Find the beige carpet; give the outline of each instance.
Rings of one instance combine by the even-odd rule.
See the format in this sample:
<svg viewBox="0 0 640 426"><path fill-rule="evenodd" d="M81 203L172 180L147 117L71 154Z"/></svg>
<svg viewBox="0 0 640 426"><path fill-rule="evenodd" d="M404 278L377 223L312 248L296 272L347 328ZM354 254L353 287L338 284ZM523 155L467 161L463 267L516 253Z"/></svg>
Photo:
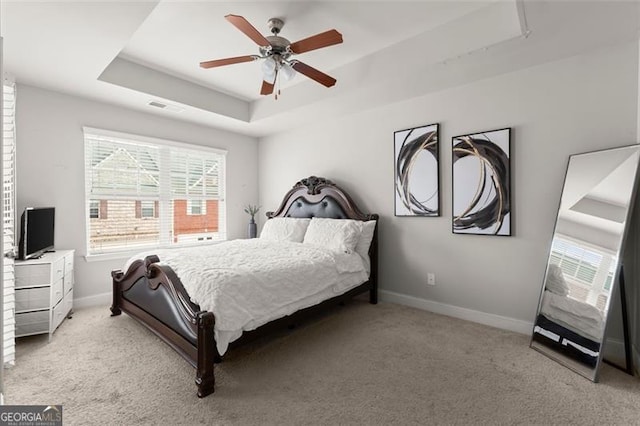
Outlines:
<svg viewBox="0 0 640 426"><path fill-rule="evenodd" d="M5 373L6 399L8 404L63 404L65 425L114 424L240 424L510 424L640 424L640 381L606 365L599 384L594 384L528 348L529 337L393 304L370 305L363 301L355 301L290 331L286 330L231 352L217 368L217 392L202 400L195 397L194 370L170 348L126 315L111 318L107 307L80 310L61 325L50 344L44 336L20 339L17 348L17 365Z"/></svg>

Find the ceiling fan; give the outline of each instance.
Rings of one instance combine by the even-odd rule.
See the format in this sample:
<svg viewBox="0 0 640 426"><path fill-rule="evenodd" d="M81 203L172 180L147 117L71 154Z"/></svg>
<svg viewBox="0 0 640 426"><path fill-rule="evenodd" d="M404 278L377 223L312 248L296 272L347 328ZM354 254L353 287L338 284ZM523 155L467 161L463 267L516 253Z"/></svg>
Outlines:
<svg viewBox="0 0 640 426"><path fill-rule="evenodd" d="M262 69L263 73L263 81L260 93L264 95L272 94L279 76L288 81L294 77L296 71L327 87L331 87L336 83L336 79L296 59L291 59L292 55L303 53L343 42L342 36L335 28L292 43L288 40L278 35L284 25L283 20L276 18L269 19L268 24L273 35L265 37L242 16L234 15L228 15L224 17L232 24L255 42L259 47L260 55L249 55L201 62L199 67L210 68L263 59Z"/></svg>

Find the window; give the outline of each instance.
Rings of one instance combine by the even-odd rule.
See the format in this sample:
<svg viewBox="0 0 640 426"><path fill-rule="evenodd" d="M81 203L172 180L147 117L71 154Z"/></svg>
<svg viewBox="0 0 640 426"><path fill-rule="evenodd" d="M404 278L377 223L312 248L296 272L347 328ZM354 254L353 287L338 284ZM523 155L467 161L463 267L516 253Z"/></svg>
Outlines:
<svg viewBox="0 0 640 426"><path fill-rule="evenodd" d="M101 216L99 215L100 211L100 201L98 200L91 200L90 202L89 213L89 217L92 219L97 219Z"/></svg>
<svg viewBox="0 0 640 426"><path fill-rule="evenodd" d="M589 247L584 244L574 241L569 238L554 238L551 251L551 257L550 261L560 267L570 289L569 296L575 299L592 304L602 310L606 304L610 291L611 281L617 261L615 257L605 251Z"/></svg>
<svg viewBox="0 0 640 426"><path fill-rule="evenodd" d="M153 218L157 217L156 214L156 207L157 201L150 201L146 200L148 201L140 201L139 216L136 217L143 218Z"/></svg>
<svg viewBox="0 0 640 426"><path fill-rule="evenodd" d="M569 276L586 284L593 284L595 276L604 256L571 243L570 241L559 239L554 239L551 256L552 262L560 266L565 276Z"/></svg>
<svg viewBox="0 0 640 426"><path fill-rule="evenodd" d="M611 290L611 286L613 282L613 278L615 273L615 269L617 265L617 258L612 261L603 287L606 291L610 291Z"/></svg>
<svg viewBox="0 0 640 426"><path fill-rule="evenodd" d="M226 239L224 189L226 152L222 150L94 129L85 128L85 164L87 216L87 236L88 254L99 254L148 247L160 247L222 240Z"/></svg>
<svg viewBox="0 0 640 426"><path fill-rule="evenodd" d="M187 205L187 214L190 215L205 215L206 213L206 203L201 200L188 200Z"/></svg>

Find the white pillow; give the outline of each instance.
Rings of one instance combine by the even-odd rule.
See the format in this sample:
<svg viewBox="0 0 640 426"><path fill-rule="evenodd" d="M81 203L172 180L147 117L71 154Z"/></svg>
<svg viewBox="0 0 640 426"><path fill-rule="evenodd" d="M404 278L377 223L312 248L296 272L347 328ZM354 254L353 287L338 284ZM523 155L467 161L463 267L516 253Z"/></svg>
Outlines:
<svg viewBox="0 0 640 426"><path fill-rule="evenodd" d="M260 239L268 241L286 241L302 243L308 226L312 219L304 218L284 218L278 217L276 218L268 219L263 227L260 235Z"/></svg>
<svg viewBox="0 0 640 426"><path fill-rule="evenodd" d="M355 221L360 224L361 228L361 232L355 250L362 258L365 264L365 268L369 273L370 269L370 265L369 250L373 237L375 230L376 220L366 221L367 222Z"/></svg>
<svg viewBox="0 0 640 426"><path fill-rule="evenodd" d="M361 226L356 221L339 219L313 218L310 223L304 236L303 243L321 246L334 251L349 254L354 252L361 233Z"/></svg>
<svg viewBox="0 0 640 426"><path fill-rule="evenodd" d="M565 280L561 269L558 265L554 264L550 264L548 269L546 281L546 289L553 293L557 294L561 296L567 296L569 292L569 288Z"/></svg>

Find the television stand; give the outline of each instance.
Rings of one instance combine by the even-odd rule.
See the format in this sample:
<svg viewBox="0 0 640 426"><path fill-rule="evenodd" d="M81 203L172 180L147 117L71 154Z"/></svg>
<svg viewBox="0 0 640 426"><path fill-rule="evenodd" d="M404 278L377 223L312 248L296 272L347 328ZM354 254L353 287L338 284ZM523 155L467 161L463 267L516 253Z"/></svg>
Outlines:
<svg viewBox="0 0 640 426"><path fill-rule="evenodd" d="M45 253L38 259L16 260L14 265L15 275L15 303L16 337L48 333L50 342L53 333L66 317L72 313L73 302L74 268L74 250L59 250L52 253Z"/></svg>

